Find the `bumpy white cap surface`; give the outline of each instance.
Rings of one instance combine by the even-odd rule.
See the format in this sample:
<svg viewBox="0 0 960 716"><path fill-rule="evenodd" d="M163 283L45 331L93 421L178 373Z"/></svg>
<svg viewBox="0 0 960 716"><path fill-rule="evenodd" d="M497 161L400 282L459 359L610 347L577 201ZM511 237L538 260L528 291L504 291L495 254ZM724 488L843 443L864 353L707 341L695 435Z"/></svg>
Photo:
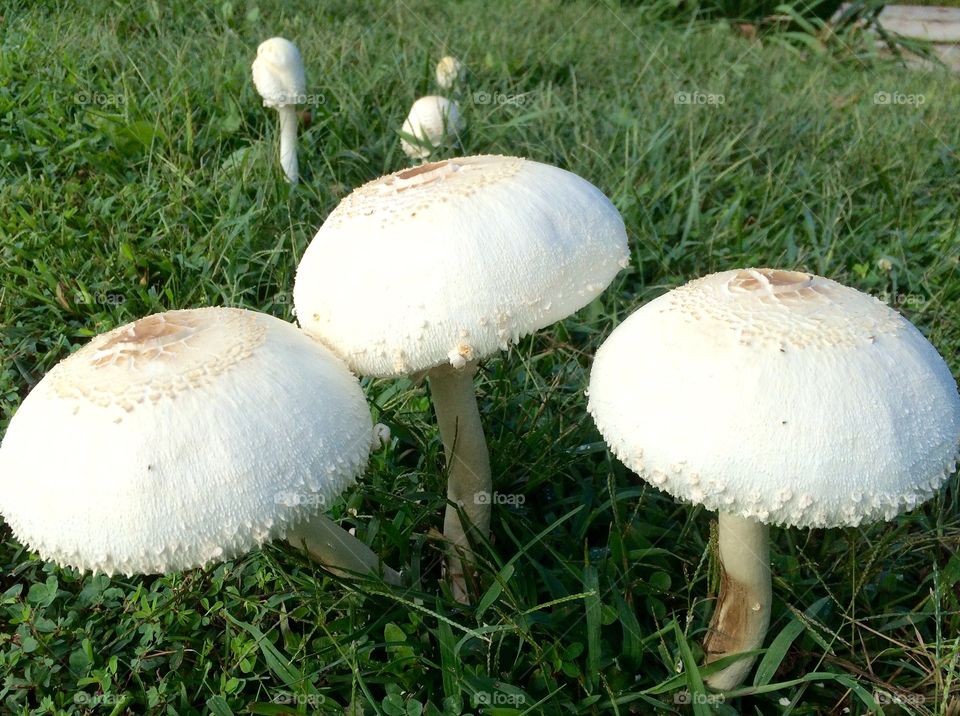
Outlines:
<svg viewBox="0 0 960 716"><path fill-rule="evenodd" d="M464 72L463 66L459 59L452 56L445 56L438 62L435 72L438 85L444 90L448 90L452 88L456 82L462 79Z"/></svg>
<svg viewBox="0 0 960 716"><path fill-rule="evenodd" d="M274 108L302 103L306 93L305 74L300 52L292 42L281 37L274 37L263 42L258 46L257 55L252 65L252 75L254 83L263 100L264 106Z"/></svg>
<svg viewBox="0 0 960 716"><path fill-rule="evenodd" d="M365 467L372 439L371 418L359 383L338 358L290 324L266 315L240 309L208 308L155 314L101 335L52 369L19 406L0 447L0 511L18 539L46 559L78 568L110 573L159 573L186 569L238 555L278 536L330 503Z"/></svg>
<svg viewBox="0 0 960 716"><path fill-rule="evenodd" d="M532 332L572 314L598 296L628 262L627 239L620 213L596 187L574 174L552 166L513 157L477 156L441 161L382 177L355 190L330 214L305 253L297 271L294 298L300 324L343 357L357 373L378 376L403 375L448 363L456 367L489 355Z"/></svg>
<svg viewBox="0 0 960 716"><path fill-rule="evenodd" d="M695 280L646 304L620 325L597 352L589 385L589 411L614 454L637 474L674 496L719 511L768 523L812 527L833 527L890 518L927 500L956 467L960 430L960 399L955 381L941 356L912 324L881 301L826 278L798 272L767 269L745 269L718 273Z"/></svg>
<svg viewBox="0 0 960 716"><path fill-rule="evenodd" d="M417 141L411 142L401 136L401 147L405 154L412 159L423 159L429 157L433 150L455 142L464 125L457 103L444 97L430 95L415 101L402 127L403 134L414 137Z"/></svg>

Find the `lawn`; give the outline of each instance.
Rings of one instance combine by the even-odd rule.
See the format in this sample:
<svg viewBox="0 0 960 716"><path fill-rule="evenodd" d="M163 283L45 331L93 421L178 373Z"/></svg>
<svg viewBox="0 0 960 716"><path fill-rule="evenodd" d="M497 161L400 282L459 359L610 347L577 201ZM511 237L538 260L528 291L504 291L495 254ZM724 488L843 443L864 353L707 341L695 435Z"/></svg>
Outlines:
<svg viewBox="0 0 960 716"><path fill-rule="evenodd" d="M396 134L414 98L434 92L433 65L448 51L464 59L470 75L459 101L468 126L462 152L518 155L564 167L594 182L620 209L629 232L632 260L603 296L574 316L484 363L476 382L497 491L513 499L494 506L493 538L481 548L483 595L473 607L456 604L440 580L445 459L425 385L405 379L363 381L375 418L391 427L393 439L333 515L408 576L409 588L341 581L280 544L207 569L162 577L106 578L57 568L28 553L0 522L0 713L97 713L599 714L716 712L724 714L960 713L960 496L955 476L934 500L890 523L831 530L772 529L773 616L760 671L737 693L705 694L696 669L717 586L709 512L673 501L613 460L586 412L585 384L595 348L633 309L694 277L741 266L777 266L822 274L887 300L917 325L960 375L960 85L953 75L904 69L851 35L821 45L798 25L752 41L723 20L697 19L670 4L574 0L312 2L28 3L0 4L0 432L39 377L93 335L156 311L208 305L244 306L290 320L296 263L322 220L352 187L408 165ZM276 163L277 113L263 108L249 77L256 45L274 34L296 41L306 64L310 119L300 145L301 184L291 190Z"/></svg>

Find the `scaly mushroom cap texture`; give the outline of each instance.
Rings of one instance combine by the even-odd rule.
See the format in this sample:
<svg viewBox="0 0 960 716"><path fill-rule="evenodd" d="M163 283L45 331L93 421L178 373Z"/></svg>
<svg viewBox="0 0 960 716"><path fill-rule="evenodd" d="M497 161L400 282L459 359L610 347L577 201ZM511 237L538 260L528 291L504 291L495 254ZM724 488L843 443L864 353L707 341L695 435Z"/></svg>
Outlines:
<svg viewBox="0 0 960 716"><path fill-rule="evenodd" d="M429 157L433 150L452 143L463 129L464 125L457 103L444 97L430 95L415 101L402 127L403 134L413 137L417 141L411 142L401 136L401 147L405 154L412 159L423 159Z"/></svg>
<svg viewBox="0 0 960 716"><path fill-rule="evenodd" d="M376 376L405 375L447 363L456 367L491 354L530 333L572 314L598 296L628 261L626 232L618 211L598 189L580 177L559 168L514 157L478 156L446 160L391 174L363 185L344 199L323 224L304 255L297 272L294 299L300 325L338 353L358 373Z"/></svg>
<svg viewBox="0 0 960 716"><path fill-rule="evenodd" d="M834 527L888 519L927 500L956 468L960 430L960 398L954 378L938 352L909 321L877 299L828 279L806 273L769 269L745 269L718 273L694 280L646 304L621 324L597 351L589 386L589 411L614 454L640 476L671 495L719 511L767 523L811 527Z"/></svg>
<svg viewBox="0 0 960 716"><path fill-rule="evenodd" d="M180 571L238 555L285 533L288 528L318 512L354 481L366 464L372 436L371 418L359 383L340 360L293 325L266 315L240 309L207 308L159 313L100 335L53 368L25 399L11 421L0 450L0 511L18 539L45 558L83 570L130 574Z"/></svg>
<svg viewBox="0 0 960 716"><path fill-rule="evenodd" d="M258 46L257 55L252 65L252 77L257 90L263 99L264 106L274 108L302 103L306 92L304 68L299 50L292 42L281 37L274 37L263 42Z"/></svg>

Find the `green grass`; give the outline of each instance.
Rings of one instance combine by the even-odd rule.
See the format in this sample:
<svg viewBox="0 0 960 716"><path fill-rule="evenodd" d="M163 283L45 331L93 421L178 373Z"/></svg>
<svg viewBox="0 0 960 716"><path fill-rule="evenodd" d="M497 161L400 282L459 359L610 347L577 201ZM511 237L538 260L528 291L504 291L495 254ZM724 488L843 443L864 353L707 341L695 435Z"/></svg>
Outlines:
<svg viewBox="0 0 960 716"><path fill-rule="evenodd" d="M447 50L463 58L471 71L461 104L469 126L463 151L521 155L569 168L602 188L621 210L631 238L632 264L594 305L484 364L476 382L498 491L523 496L522 506L494 506L494 537L482 549L484 595L477 607L461 608L439 587L443 453L424 386L405 380L364 382L377 419L390 425L396 438L334 514L415 580L412 590L343 583L279 545L209 569L160 578L108 579L58 569L28 553L0 525L0 713L173 713L562 714L702 713L799 714L868 713L880 702L886 713L956 714L960 689L960 497L954 478L935 500L891 523L844 530L772 530L775 607L762 671L738 696L683 705L685 689L698 701L700 649L715 592L710 515L651 489L610 457L586 413L584 392L592 352L631 309L704 272L750 265L800 266L894 301L960 373L960 87L953 76L905 70L841 39L825 49L799 35L769 35L753 45L720 22L665 21L665 4L512 0L285 3L111 3L101 0L80 5L5 4L0 12L0 431L35 381L89 336L155 311L212 304L250 307L291 320L291 288L297 260L327 213L354 185L405 166L396 133L413 98L431 91L432 64ZM299 148L303 184L291 192L276 162L276 115L262 108L248 75L256 44L274 33L295 39L307 63L312 122ZM921 104L876 104L878 91L924 98ZM712 105L677 104L682 92L713 95Z"/></svg>

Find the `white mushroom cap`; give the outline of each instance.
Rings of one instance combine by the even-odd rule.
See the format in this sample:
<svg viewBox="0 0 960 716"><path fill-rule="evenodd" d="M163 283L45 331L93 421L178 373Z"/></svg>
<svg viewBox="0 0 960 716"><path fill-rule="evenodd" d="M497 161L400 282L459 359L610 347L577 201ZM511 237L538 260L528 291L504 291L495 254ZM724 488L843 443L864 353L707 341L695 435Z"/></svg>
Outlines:
<svg viewBox="0 0 960 716"><path fill-rule="evenodd" d="M433 149L455 142L464 125L457 103L444 97L431 95L415 101L402 127L402 133L418 140L414 143L401 136L401 147L405 154L412 159L423 159L429 157Z"/></svg>
<svg viewBox="0 0 960 716"><path fill-rule="evenodd" d="M460 60L452 56L444 56L438 63L435 71L437 83L442 89L447 90L451 89L455 83L463 78L464 68Z"/></svg>
<svg viewBox="0 0 960 716"><path fill-rule="evenodd" d="M257 55L252 65L252 77L257 90L263 99L264 106L274 108L303 103L306 92L304 68L299 49L291 42L281 37L274 37L263 42L258 46Z"/></svg>
<svg viewBox="0 0 960 716"><path fill-rule="evenodd" d="M358 373L377 376L403 375L448 363L456 367L491 354L530 333L572 314L598 296L628 262L627 239L622 219L608 199L586 180L559 168L514 157L476 156L441 161L392 174L362 185L343 200L318 231L298 267L293 299L301 325L338 353Z"/></svg>
<svg viewBox="0 0 960 716"><path fill-rule="evenodd" d="M338 358L290 324L266 315L240 309L208 308L155 314L101 335L54 367L25 399L11 421L0 450L0 511L20 541L59 564L109 573L158 573L187 569L240 554L274 538L320 510L351 484L366 464L372 440L371 417L358 381Z"/></svg>
<svg viewBox="0 0 960 716"><path fill-rule="evenodd" d="M730 514L769 523L810 527L832 527L890 518L927 500L955 468L960 440L960 402L955 381L941 356L910 322L878 300L829 279L798 272L767 269L745 269L712 274L675 289L643 306L619 326L597 352L589 385L589 411L616 457L647 480L675 497Z"/></svg>

